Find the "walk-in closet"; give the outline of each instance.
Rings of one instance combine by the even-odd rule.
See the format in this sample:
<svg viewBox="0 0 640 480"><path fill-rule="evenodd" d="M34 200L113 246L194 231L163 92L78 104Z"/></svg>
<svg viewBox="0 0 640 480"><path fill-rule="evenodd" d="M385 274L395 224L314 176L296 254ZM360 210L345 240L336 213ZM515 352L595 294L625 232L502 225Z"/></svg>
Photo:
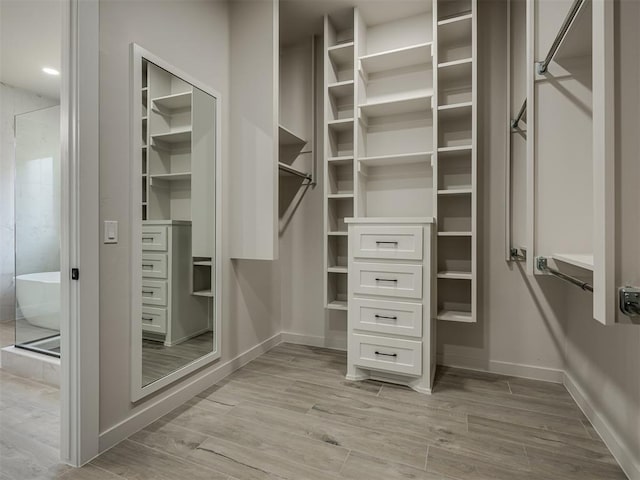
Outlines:
<svg viewBox="0 0 640 480"><path fill-rule="evenodd" d="M48 49L5 40L5 32L36 31L39 0L0 0L2 127L0 243L14 227L13 243L0 244L0 340L16 325L43 332L42 315L58 300L58 324L50 337L0 346L0 478L4 479L427 480L640 480L640 188L640 0L45 0L60 3L61 52L56 63L42 58ZM3 251L26 251L51 234L46 216L34 208L50 190L48 175L60 180L60 259L53 272L9 265ZM38 150L45 136L32 137L33 160L16 137L27 105L47 106L46 76L29 88L39 71L47 75L59 74L60 149ZM11 222L4 185L11 189L16 218L32 221L33 240Z"/></svg>

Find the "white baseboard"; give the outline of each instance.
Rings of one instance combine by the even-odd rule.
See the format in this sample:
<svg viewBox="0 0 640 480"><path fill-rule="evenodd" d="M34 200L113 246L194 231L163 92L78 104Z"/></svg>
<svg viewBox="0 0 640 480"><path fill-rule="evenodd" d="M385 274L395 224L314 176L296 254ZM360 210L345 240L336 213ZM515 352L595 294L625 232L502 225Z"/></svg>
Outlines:
<svg viewBox="0 0 640 480"><path fill-rule="evenodd" d="M305 335L291 332L282 332L282 342L318 347L322 347L337 350L346 351L347 345L346 335L342 335L342 338L331 338L316 336Z"/></svg>
<svg viewBox="0 0 640 480"><path fill-rule="evenodd" d="M486 361L481 359L467 356L451 354L447 355L437 354L437 361L438 365L461 368L479 371L519 377L556 383L563 383L563 370L536 366L491 360Z"/></svg>
<svg viewBox="0 0 640 480"><path fill-rule="evenodd" d="M154 401L124 420L101 433L99 440L99 449L100 453L104 452L178 407L208 388L277 345L281 342L281 334L279 333L234 358L203 373L187 382L178 389L172 392L167 396Z"/></svg>
<svg viewBox="0 0 640 480"><path fill-rule="evenodd" d="M630 480L640 480L640 453L636 452L635 459L632 449L621 440L605 419L601 417L590 398L586 395L584 391L574 380L569 373L564 372L563 383L575 401L598 433Z"/></svg>

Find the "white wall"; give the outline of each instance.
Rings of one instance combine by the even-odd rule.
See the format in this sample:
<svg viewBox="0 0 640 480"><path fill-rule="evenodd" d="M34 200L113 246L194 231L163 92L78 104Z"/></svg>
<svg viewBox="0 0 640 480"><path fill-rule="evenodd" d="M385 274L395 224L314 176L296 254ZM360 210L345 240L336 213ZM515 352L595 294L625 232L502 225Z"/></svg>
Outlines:
<svg viewBox="0 0 640 480"><path fill-rule="evenodd" d="M116 245L101 245L100 257L100 429L103 434L102 447L117 439L119 425L211 371L212 366L134 405L130 401L129 383L130 299L129 265L130 257L130 221L129 136L131 131L129 115L129 43L135 42L220 92L222 98L223 240L222 357L218 364L228 361L279 332L279 282L272 262L244 261L231 261L229 232L232 219L229 214L230 182L229 128L230 98L229 53L230 49L229 10L226 2L191 0L164 2L100 0L100 220L116 220L120 222L120 242Z"/></svg>
<svg viewBox="0 0 640 480"><path fill-rule="evenodd" d="M591 296L572 288L568 300L568 322L567 329L566 368L569 379L592 408L592 421L632 480L640 480L640 326L640 319L631 324L628 317L620 316L618 324L606 327L591 319ZM638 49L640 34L637 27L640 22L640 2L621 0L615 3L616 36L615 45L619 51L616 55L616 163L617 219L616 285L640 285L640 191L637 186L640 175L640 138L638 134L638 120L640 116L640 54Z"/></svg>
<svg viewBox="0 0 640 480"><path fill-rule="evenodd" d="M25 90L0 83L0 321L6 321L13 320L15 316L14 253L15 249L14 236L14 197L15 191L14 178L15 174L14 119L15 115L40 109L58 104L57 100L47 98Z"/></svg>

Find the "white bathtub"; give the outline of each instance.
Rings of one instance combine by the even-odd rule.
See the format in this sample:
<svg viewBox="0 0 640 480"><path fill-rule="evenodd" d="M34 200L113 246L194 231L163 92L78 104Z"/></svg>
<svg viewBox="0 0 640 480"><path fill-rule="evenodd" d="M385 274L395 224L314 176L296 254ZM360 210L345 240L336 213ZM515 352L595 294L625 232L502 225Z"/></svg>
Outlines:
<svg viewBox="0 0 640 480"><path fill-rule="evenodd" d="M16 299L21 312L24 318L32 325L49 329L59 331L60 327L60 272L43 272L20 275L16 276Z"/></svg>

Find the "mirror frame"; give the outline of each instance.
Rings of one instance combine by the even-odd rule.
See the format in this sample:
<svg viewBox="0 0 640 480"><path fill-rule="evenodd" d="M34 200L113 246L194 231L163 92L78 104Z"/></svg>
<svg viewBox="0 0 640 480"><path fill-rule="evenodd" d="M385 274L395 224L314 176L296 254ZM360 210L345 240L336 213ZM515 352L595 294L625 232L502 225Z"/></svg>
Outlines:
<svg viewBox="0 0 640 480"><path fill-rule="evenodd" d="M130 322L131 330L130 358L131 362L131 401L136 402L168 386L195 371L221 358L221 296L222 270L221 266L222 250L222 186L221 137L222 101L221 96L216 90L192 77L133 42L131 46L129 95L131 128L130 147L130 179L137 179L142 176L141 162L135 161L142 147L142 124L135 120L142 117L142 104L137 100L136 93L142 90L142 62L143 58L208 94L216 99L216 117L215 186L215 256L213 260L214 276L214 339L211 352L163 377L147 385L142 386L142 330L139 320L142 314L142 213L139 199L142 198L142 185L140 181L132 181L130 202L131 260L130 268L131 288Z"/></svg>

